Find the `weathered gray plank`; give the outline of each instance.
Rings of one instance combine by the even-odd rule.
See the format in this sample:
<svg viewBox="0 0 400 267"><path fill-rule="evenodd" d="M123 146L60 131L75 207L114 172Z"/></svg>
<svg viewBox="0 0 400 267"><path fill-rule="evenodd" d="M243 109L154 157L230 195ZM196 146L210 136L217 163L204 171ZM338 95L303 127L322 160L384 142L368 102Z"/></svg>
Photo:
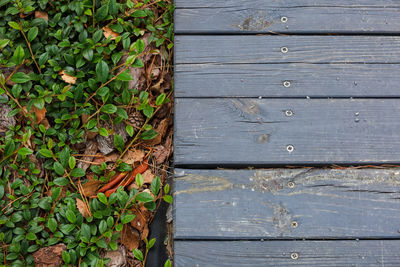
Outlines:
<svg viewBox="0 0 400 267"><path fill-rule="evenodd" d="M372 97L400 97L399 87L400 81L400 64L310 64L294 63L292 64L240 64L236 65L228 64L179 64L175 66L175 97L256 97L260 96L267 97Z"/></svg>
<svg viewBox="0 0 400 267"><path fill-rule="evenodd" d="M201 63L235 64L266 63L400 63L400 36L194 36L186 35L184 36L176 36L175 41L175 59L176 64ZM280 52L284 46L289 50L285 53Z"/></svg>
<svg viewBox="0 0 400 267"><path fill-rule="evenodd" d="M174 183L175 239L246 239L255 238L259 239L294 238L300 239L341 238L400 238L400 169L348 169L344 170L328 169L276 169L254 170L200 170L176 169Z"/></svg>
<svg viewBox="0 0 400 267"><path fill-rule="evenodd" d="M369 164L400 163L400 99L240 99L202 99L184 98L176 100L175 127L175 162L176 166L189 165L209 165L226 166L238 164L247 166L252 165L257 166L295 164ZM292 152L289 145L293 146Z"/></svg>
<svg viewBox="0 0 400 267"><path fill-rule="evenodd" d="M294 33L398 33L400 29L400 18L398 14L400 10L400 5L398 1L378 0L365 0L356 2L345 0L276 0L272 1L260 0L221 0L217 1L201 0L176 0L175 27L175 33L239 33L248 32L265 33L269 32Z"/></svg>
<svg viewBox="0 0 400 267"><path fill-rule="evenodd" d="M266 266L344 266L399 266L400 262L400 240L375 240L373 241L276 241L272 242L250 241L213 242L201 241L176 241L174 249L174 262L176 267L192 267L205 266L209 267L234 266L249 266L247 267Z"/></svg>

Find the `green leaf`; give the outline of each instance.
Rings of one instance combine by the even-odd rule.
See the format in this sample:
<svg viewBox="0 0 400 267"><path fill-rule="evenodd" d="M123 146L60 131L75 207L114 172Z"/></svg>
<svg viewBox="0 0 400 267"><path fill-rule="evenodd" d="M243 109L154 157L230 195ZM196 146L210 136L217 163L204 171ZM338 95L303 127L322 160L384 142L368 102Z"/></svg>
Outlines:
<svg viewBox="0 0 400 267"><path fill-rule="evenodd" d="M123 216L122 214L121 221L124 224L126 224L132 221L136 216L133 214L124 214Z"/></svg>
<svg viewBox="0 0 400 267"><path fill-rule="evenodd" d="M146 11L141 10L137 10L135 11L130 15L133 17L145 17L148 15L144 12Z"/></svg>
<svg viewBox="0 0 400 267"><path fill-rule="evenodd" d="M88 48L84 50L83 53L83 57L89 61L91 61L93 58L93 50L90 48Z"/></svg>
<svg viewBox="0 0 400 267"><path fill-rule="evenodd" d="M103 239L105 238L98 240L96 243L97 246L101 248L107 248L107 244L105 240Z"/></svg>
<svg viewBox="0 0 400 267"><path fill-rule="evenodd" d="M76 165L76 161L75 157L71 156L69 158L69 165L70 169L74 169Z"/></svg>
<svg viewBox="0 0 400 267"><path fill-rule="evenodd" d="M101 220L99 224L99 228L98 226L100 234L103 234L107 229L107 224L105 220Z"/></svg>
<svg viewBox="0 0 400 267"><path fill-rule="evenodd" d="M40 149L39 152L42 156L49 158L52 158L53 156L52 152L50 150L46 149Z"/></svg>
<svg viewBox="0 0 400 267"><path fill-rule="evenodd" d="M115 15L117 14L118 10L118 5L116 1L117 0L110 0L109 3L109 11L110 15L114 16Z"/></svg>
<svg viewBox="0 0 400 267"><path fill-rule="evenodd" d="M27 232L26 239L32 241L37 239L36 235L34 234L36 233L29 232L28 234Z"/></svg>
<svg viewBox="0 0 400 267"><path fill-rule="evenodd" d="M32 27L29 31L27 36L29 41L31 42L35 39L38 34L38 28L36 27Z"/></svg>
<svg viewBox="0 0 400 267"><path fill-rule="evenodd" d="M109 134L107 130L108 129L103 128L100 128L99 130L99 134L102 136L107 137Z"/></svg>
<svg viewBox="0 0 400 267"><path fill-rule="evenodd" d="M25 52L24 54L24 50L20 44L15 50L13 54L12 61L17 65L23 64L22 63L24 58ZM22 73L21 71L20 73Z"/></svg>
<svg viewBox="0 0 400 267"><path fill-rule="evenodd" d="M146 192L142 192L136 195L136 201L145 202L143 203L154 201L154 197L148 193Z"/></svg>
<svg viewBox="0 0 400 267"><path fill-rule="evenodd" d="M169 258L165 263L164 266L165 267L171 267L171 262Z"/></svg>
<svg viewBox="0 0 400 267"><path fill-rule="evenodd" d="M111 104L108 104L104 105L101 109L101 111L105 113L112 114L116 112L117 111L117 107L115 105Z"/></svg>
<svg viewBox="0 0 400 267"><path fill-rule="evenodd" d="M41 66L45 64L48 60L49 56L47 52L44 53L39 57L38 62L39 66Z"/></svg>
<svg viewBox="0 0 400 267"><path fill-rule="evenodd" d="M140 137L143 140L150 140L156 137L158 134L155 130L151 129L151 130L146 131L141 134Z"/></svg>
<svg viewBox="0 0 400 267"><path fill-rule="evenodd" d="M31 149L24 147L18 150L18 154L24 156L32 154L33 152Z"/></svg>
<svg viewBox="0 0 400 267"><path fill-rule="evenodd" d="M81 228L81 233L82 237L86 240L83 241L88 242L89 242L91 235L91 231L90 226L84 223L82 223Z"/></svg>
<svg viewBox="0 0 400 267"><path fill-rule="evenodd" d="M108 67L107 63L102 60L96 64L96 72L97 78L100 82L105 83L107 80L109 71L109 67Z"/></svg>
<svg viewBox="0 0 400 267"><path fill-rule="evenodd" d="M18 72L16 73L12 76L11 80L16 83L25 83L31 80L31 78L29 76L22 72Z"/></svg>
<svg viewBox="0 0 400 267"><path fill-rule="evenodd" d="M136 58L134 62L131 66L136 68L140 68L144 67L144 64L142 60L138 58Z"/></svg>
<svg viewBox="0 0 400 267"><path fill-rule="evenodd" d="M143 253L138 249L137 248L133 250L133 253L136 259L140 260L138 261L143 261L144 257L143 258Z"/></svg>
<svg viewBox="0 0 400 267"><path fill-rule="evenodd" d="M8 25L14 29L19 30L21 29L19 24L17 22L11 21L7 23L9 24Z"/></svg>
<svg viewBox="0 0 400 267"><path fill-rule="evenodd" d="M147 247L147 249L151 249L154 245L156 240L156 238L151 238L153 239L149 240Z"/></svg>
<svg viewBox="0 0 400 267"><path fill-rule="evenodd" d="M116 77L116 79L124 81L128 81L133 80L132 76L130 75L128 71L125 71L121 73Z"/></svg>
<svg viewBox="0 0 400 267"><path fill-rule="evenodd" d="M66 178L60 177L62 178L58 178L54 179L53 183L54 181L54 185L55 184L59 186L66 186L70 183L68 179Z"/></svg>
<svg viewBox="0 0 400 267"><path fill-rule="evenodd" d="M67 220L71 223L75 223L77 219L75 213L71 210L67 210L66 212L66 216Z"/></svg>
<svg viewBox="0 0 400 267"><path fill-rule="evenodd" d="M64 262L68 264L69 262L70 264L71 258L70 254L66 251L64 251L66 250L62 251L62 258Z"/></svg>
<svg viewBox="0 0 400 267"><path fill-rule="evenodd" d="M47 197L46 197L44 198L43 198L39 201L38 206L43 209L46 210L50 210L52 206L51 205L51 199Z"/></svg>
<svg viewBox="0 0 400 267"><path fill-rule="evenodd" d="M165 202L170 203L170 205L173 201L173 199L171 195L165 195L163 198Z"/></svg>
<svg viewBox="0 0 400 267"><path fill-rule="evenodd" d="M138 54L142 53L144 51L145 45L144 41L141 39L140 39L136 41L135 44L136 49Z"/></svg>
<svg viewBox="0 0 400 267"><path fill-rule="evenodd" d="M107 5L103 5L103 6L98 9L97 9L95 17L98 22L99 20L99 22L103 20L108 16L109 6Z"/></svg>
<svg viewBox="0 0 400 267"><path fill-rule="evenodd" d="M2 49L6 47L10 41L9 39L0 39L0 49Z"/></svg>
<svg viewBox="0 0 400 267"><path fill-rule="evenodd" d="M82 168L75 168L77 169L73 169L70 174L71 176L76 177L81 177L85 176L86 173L85 172Z"/></svg>
<svg viewBox="0 0 400 267"><path fill-rule="evenodd" d="M100 41L102 36L103 36L103 30L100 29L96 31L93 35L93 41L96 43Z"/></svg>
<svg viewBox="0 0 400 267"><path fill-rule="evenodd" d="M115 148L121 152L123 151L125 145L123 139L120 135L116 134L114 134L114 144Z"/></svg>
<svg viewBox="0 0 400 267"><path fill-rule="evenodd" d="M47 225L50 230L50 231L54 233L56 231L57 227L57 222L54 218L50 218L48 221L48 224Z"/></svg>
<svg viewBox="0 0 400 267"><path fill-rule="evenodd" d="M65 170L64 169L64 168L61 163L57 162L54 162L53 167L55 172L59 175L63 175Z"/></svg>
<svg viewBox="0 0 400 267"><path fill-rule="evenodd" d="M152 116L154 112L154 108L152 106L148 105L146 105L143 110L143 114L147 117L149 118L152 117Z"/></svg>
<svg viewBox="0 0 400 267"><path fill-rule="evenodd" d="M130 137L132 137L134 133L134 129L133 126L132 126L128 124L127 126L126 124L126 131Z"/></svg>
<svg viewBox="0 0 400 267"><path fill-rule="evenodd" d="M159 193L159 192L161 185L161 181L159 176L156 176L153 180L151 184L151 191L153 195L157 196Z"/></svg>
<svg viewBox="0 0 400 267"><path fill-rule="evenodd" d="M13 140L8 140L7 142L6 140L6 144L4 150L4 157L10 156L15 150L15 144Z"/></svg>
<svg viewBox="0 0 400 267"><path fill-rule="evenodd" d="M167 94L163 93L159 95L156 100L156 105L162 105L166 97L166 95Z"/></svg>
<svg viewBox="0 0 400 267"><path fill-rule="evenodd" d="M118 167L118 171L123 172L127 172L132 171L132 169L131 165L127 164L128 163L121 162L121 163Z"/></svg>
<svg viewBox="0 0 400 267"><path fill-rule="evenodd" d="M139 172L136 176L135 181L136 179L136 183L140 189L143 185L144 181L143 177Z"/></svg>
<svg viewBox="0 0 400 267"><path fill-rule="evenodd" d="M104 193L98 193L97 196L100 202L106 205L107 205L108 201L107 198Z"/></svg>

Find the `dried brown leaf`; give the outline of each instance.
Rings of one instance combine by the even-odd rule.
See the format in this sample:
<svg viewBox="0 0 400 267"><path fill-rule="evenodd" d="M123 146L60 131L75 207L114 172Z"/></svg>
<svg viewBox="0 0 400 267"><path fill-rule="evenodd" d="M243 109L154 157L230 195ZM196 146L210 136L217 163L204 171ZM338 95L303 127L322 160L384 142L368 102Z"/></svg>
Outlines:
<svg viewBox="0 0 400 267"><path fill-rule="evenodd" d="M71 76L67 74L63 71L62 71L58 74L60 74L63 81L70 84L75 84L77 79L77 77Z"/></svg>
<svg viewBox="0 0 400 267"><path fill-rule="evenodd" d="M124 156L122 159L122 161L128 164L133 164L136 162L140 162L144 159L145 153L143 150L130 149Z"/></svg>
<svg viewBox="0 0 400 267"><path fill-rule="evenodd" d="M36 121L35 119L36 124L38 124L45 118L46 112L47 111L46 108L40 109L39 110L36 106L32 106L32 109L31 109L36 115Z"/></svg>
<svg viewBox="0 0 400 267"><path fill-rule="evenodd" d="M48 14L46 12L40 11L35 11L35 18L41 18L46 20L46 21L50 20L48 18Z"/></svg>
<svg viewBox="0 0 400 267"><path fill-rule="evenodd" d="M165 148L163 145L159 145L153 148L155 149L152 151L152 155L155 159L157 164L162 164L168 158L170 153L170 149L169 148Z"/></svg>
<svg viewBox="0 0 400 267"><path fill-rule="evenodd" d="M127 224L125 224L121 233L121 243L127 248L131 251L139 247L140 240L140 236L138 231L135 229L134 229Z"/></svg>
<svg viewBox="0 0 400 267"><path fill-rule="evenodd" d="M168 118L164 118L159 124L156 130L156 131L158 134L156 137L150 140L145 142L146 145L151 146L157 145L161 143L162 139L166 132L168 128L169 124L169 120Z"/></svg>
<svg viewBox="0 0 400 267"><path fill-rule="evenodd" d="M141 240L143 240L147 238L149 233L149 228L147 224L141 233Z"/></svg>
<svg viewBox="0 0 400 267"><path fill-rule="evenodd" d="M81 199L77 198L76 199L76 205L79 211L82 215L82 216L86 218L89 217L90 217L90 211L89 211L87 206Z"/></svg>
<svg viewBox="0 0 400 267"><path fill-rule="evenodd" d="M98 145L96 141L97 140L89 140L86 144L86 149L85 147L84 155L88 155L83 157L82 157L77 165L78 168L81 168L85 170L85 171L89 168L90 164L89 162L92 162L93 158L94 158L93 155L96 155L98 150Z"/></svg>
<svg viewBox="0 0 400 267"><path fill-rule="evenodd" d="M149 169L145 171L142 175L145 185L146 183L149 184L152 182L155 177L155 176L150 169Z"/></svg>
<svg viewBox="0 0 400 267"><path fill-rule="evenodd" d="M103 28L103 33L105 38L108 39L110 37L111 40L113 40L117 38L117 37L121 35L120 34L116 32L115 32L109 28L107 27L103 27L102 30Z"/></svg>
<svg viewBox="0 0 400 267"><path fill-rule="evenodd" d="M98 180L91 180L89 181L83 185L82 186L83 192L86 197L91 197L97 195L97 191L100 186L103 183Z"/></svg>

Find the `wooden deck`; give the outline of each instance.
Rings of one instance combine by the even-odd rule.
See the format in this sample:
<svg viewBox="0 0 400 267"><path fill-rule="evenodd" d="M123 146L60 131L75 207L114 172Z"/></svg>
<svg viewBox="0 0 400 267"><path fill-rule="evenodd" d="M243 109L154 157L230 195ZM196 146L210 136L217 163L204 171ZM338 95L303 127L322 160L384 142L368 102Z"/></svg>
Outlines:
<svg viewBox="0 0 400 267"><path fill-rule="evenodd" d="M349 1L345 0L175 0L175 149L174 210L175 266L373 266L400 266L400 168L388 167L388 164L400 165L400 1L380 0ZM329 168L334 164L347 166L384 165L384 168Z"/></svg>

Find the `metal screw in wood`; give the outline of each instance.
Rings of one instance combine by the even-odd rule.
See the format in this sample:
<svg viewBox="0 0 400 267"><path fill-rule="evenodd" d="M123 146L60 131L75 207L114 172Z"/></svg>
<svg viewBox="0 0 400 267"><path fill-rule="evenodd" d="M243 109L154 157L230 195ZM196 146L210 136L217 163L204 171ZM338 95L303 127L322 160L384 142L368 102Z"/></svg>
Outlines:
<svg viewBox="0 0 400 267"><path fill-rule="evenodd" d="M291 259L296 260L299 258L299 257L298 253L291 253Z"/></svg>
<svg viewBox="0 0 400 267"><path fill-rule="evenodd" d="M281 47L281 52L283 53L287 53L289 51L287 47Z"/></svg>
<svg viewBox="0 0 400 267"><path fill-rule="evenodd" d="M284 81L283 84L284 87L289 88L291 86L291 82L289 81Z"/></svg>
<svg viewBox="0 0 400 267"><path fill-rule="evenodd" d="M287 145L287 147L286 148L289 153L292 153L294 150L295 149L293 145Z"/></svg>
<svg viewBox="0 0 400 267"><path fill-rule="evenodd" d="M288 20L288 18L284 16L282 18L281 16L281 21L282 23L286 23Z"/></svg>
<svg viewBox="0 0 400 267"><path fill-rule="evenodd" d="M288 184L287 184L290 189L291 187L291 189L295 187L295 183L291 181L292 182L288 182Z"/></svg>
<svg viewBox="0 0 400 267"><path fill-rule="evenodd" d="M289 117L293 116L294 114L292 110L286 110L285 113L286 116Z"/></svg>
<svg viewBox="0 0 400 267"><path fill-rule="evenodd" d="M298 226L298 222L294 221L291 223L291 224L293 228L297 228Z"/></svg>

